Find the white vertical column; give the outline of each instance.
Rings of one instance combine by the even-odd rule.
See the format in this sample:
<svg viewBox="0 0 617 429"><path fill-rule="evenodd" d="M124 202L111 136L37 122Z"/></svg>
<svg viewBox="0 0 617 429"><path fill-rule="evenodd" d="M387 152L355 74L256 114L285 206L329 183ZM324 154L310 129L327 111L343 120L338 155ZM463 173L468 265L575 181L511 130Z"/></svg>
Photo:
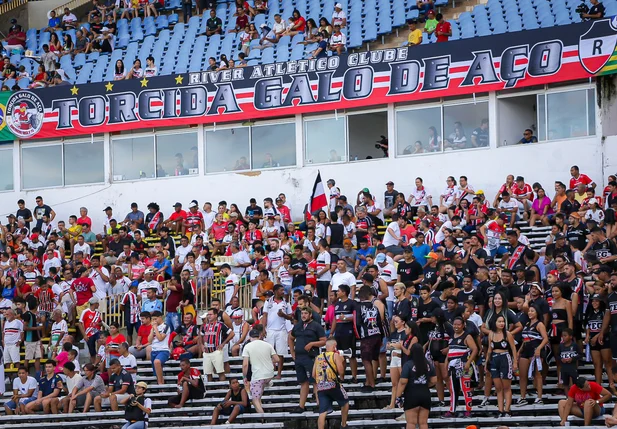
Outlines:
<svg viewBox="0 0 617 429"><path fill-rule="evenodd" d="M389 144L388 157L390 159L394 159L396 154L396 147L397 143L396 139L395 116L395 112L394 103L387 104L387 114L388 146Z"/></svg>
<svg viewBox="0 0 617 429"><path fill-rule="evenodd" d="M203 175L206 173L205 160L206 147L205 146L206 142L205 141L205 128L203 124L199 124L197 128L198 137L197 139L198 157L198 161L199 175Z"/></svg>
<svg viewBox="0 0 617 429"><path fill-rule="evenodd" d="M497 99L496 92L489 92L488 106L489 134L489 148L496 148L499 146L497 128Z"/></svg>
<svg viewBox="0 0 617 429"><path fill-rule="evenodd" d="M106 172L105 177L105 183L112 183L113 179L112 162L111 133L105 133L103 137L104 151L104 171Z"/></svg>
<svg viewBox="0 0 617 429"><path fill-rule="evenodd" d="M22 188L21 183L21 161L20 142L18 138L13 141L13 185L15 193L20 193Z"/></svg>
<svg viewBox="0 0 617 429"><path fill-rule="evenodd" d="M303 166L304 162L304 142L303 121L301 113L300 114L295 115L295 125L296 147L296 166L299 168Z"/></svg>

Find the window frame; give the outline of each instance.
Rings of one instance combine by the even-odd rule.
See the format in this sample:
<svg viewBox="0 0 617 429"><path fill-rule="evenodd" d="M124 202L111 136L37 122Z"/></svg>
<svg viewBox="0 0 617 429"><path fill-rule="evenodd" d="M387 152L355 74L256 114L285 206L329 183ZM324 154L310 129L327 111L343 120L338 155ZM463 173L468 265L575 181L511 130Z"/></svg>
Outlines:
<svg viewBox="0 0 617 429"><path fill-rule="evenodd" d="M199 163L197 169L197 173L190 173L185 175L177 176L170 176L158 177L156 174L156 165L158 162L158 156L157 152L158 144L158 136L167 136L171 135L174 136L184 134L195 134L196 140L195 146L199 147L199 128L190 129L192 128L183 128L179 130L167 130L160 132L155 132L154 158L155 164L154 172L155 176L154 179L159 179L163 180L168 179L190 177L195 177L200 176ZM144 179L138 179L140 181ZM113 163L112 168L113 170Z"/></svg>
<svg viewBox="0 0 617 429"><path fill-rule="evenodd" d="M387 105L383 107L371 107L364 109L358 109L347 111L344 113L346 124L345 132L346 150L347 151L346 155L347 160L346 163L371 162L387 159L390 157L379 157L368 159L362 159L352 160L349 155L347 155L351 153L349 141L349 117L374 113L379 113L386 112L386 124L388 124L389 114L388 106ZM391 136L387 136L389 143L391 140ZM387 133L390 130L386 129Z"/></svg>
<svg viewBox="0 0 617 429"><path fill-rule="evenodd" d="M112 183L116 183L139 182L150 180L157 180L156 173L156 140L155 133L148 133L146 134L134 134L122 135L114 136L110 135L110 150L111 160L110 164L111 168L111 179ZM116 175L114 169L114 145L116 141L137 139L146 137L152 137L153 163L153 171L154 177L147 177L135 179L116 180L115 177Z"/></svg>
<svg viewBox="0 0 617 429"><path fill-rule="evenodd" d="M348 163L350 162L348 158L349 149L348 140L349 133L348 132L348 128L347 113L325 115L307 116L303 115L302 120L302 139L303 161L302 166L323 165L332 165ZM307 135L308 131L306 124L309 122L313 122L323 120L332 120L330 119L343 120L344 146L344 152L341 161L329 162L313 162L309 163L307 159L308 149L307 147L308 141Z"/></svg>
<svg viewBox="0 0 617 429"><path fill-rule="evenodd" d="M58 188L64 188L64 170L65 166L63 140L55 142L49 141L33 143L22 140L20 143L20 166L21 190L28 190L49 189ZM61 168L61 185L54 185L39 187L26 187L24 184L24 173L26 170L24 167L24 158L23 153L24 149L31 149L41 147L49 147L53 146L60 146ZM68 185L71 186L84 186L82 185ZM23 144L27 142L27 146Z"/></svg>
<svg viewBox="0 0 617 429"><path fill-rule="evenodd" d="M14 147L14 142L10 142L12 143L0 144L0 156L4 156L4 153L11 151L11 155L10 157L11 163L12 189L4 189L0 186L0 193L15 192L15 183L14 152L15 152Z"/></svg>

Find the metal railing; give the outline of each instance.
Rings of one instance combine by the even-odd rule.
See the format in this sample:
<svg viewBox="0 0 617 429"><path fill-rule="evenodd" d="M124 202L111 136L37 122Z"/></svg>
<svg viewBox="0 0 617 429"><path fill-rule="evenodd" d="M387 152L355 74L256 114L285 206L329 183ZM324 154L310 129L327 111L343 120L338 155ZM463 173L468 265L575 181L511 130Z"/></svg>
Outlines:
<svg viewBox="0 0 617 429"><path fill-rule="evenodd" d="M27 0L10 0L12 1L6 3L0 4L0 14L3 14L9 12L22 5L27 3L29 1Z"/></svg>
<svg viewBox="0 0 617 429"><path fill-rule="evenodd" d="M76 8L77 8L91 2L91 0L72 0L64 4L53 9L56 13L56 16L61 16L64 12L64 8L68 8L72 11Z"/></svg>

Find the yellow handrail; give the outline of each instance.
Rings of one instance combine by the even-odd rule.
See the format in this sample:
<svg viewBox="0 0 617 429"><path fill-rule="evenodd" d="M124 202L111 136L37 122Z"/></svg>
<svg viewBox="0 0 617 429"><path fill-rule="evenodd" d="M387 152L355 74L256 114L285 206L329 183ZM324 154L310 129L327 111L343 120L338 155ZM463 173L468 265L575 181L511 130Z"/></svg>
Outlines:
<svg viewBox="0 0 617 429"><path fill-rule="evenodd" d="M56 16L60 16L64 13L64 9L68 7L71 11L87 3L91 3L91 0L71 0L69 2L57 7L54 9L52 9L56 12Z"/></svg>
<svg viewBox="0 0 617 429"><path fill-rule="evenodd" d="M13 0L9 2L1 4L0 7L0 14L3 14L8 12L28 2L28 0Z"/></svg>

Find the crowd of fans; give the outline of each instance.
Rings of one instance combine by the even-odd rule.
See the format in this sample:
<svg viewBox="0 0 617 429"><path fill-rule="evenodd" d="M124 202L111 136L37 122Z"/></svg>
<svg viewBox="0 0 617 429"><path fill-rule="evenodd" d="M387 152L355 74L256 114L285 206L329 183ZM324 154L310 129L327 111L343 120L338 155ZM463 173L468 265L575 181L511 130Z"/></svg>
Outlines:
<svg viewBox="0 0 617 429"><path fill-rule="evenodd" d="M542 404L546 377L557 375L565 399L558 404L563 424L570 414L585 418L586 425L603 413L603 405L616 393L612 359L617 357L617 253L615 221L617 182L614 175L598 193L596 183L573 165L568 184L556 180L551 191L509 174L492 203L464 177L448 177L443 192L431 193L419 177L405 195L388 182L382 196L362 188L351 205L331 178L327 183L328 206L294 224L284 193L259 204L252 198L245 210L221 200L214 211L210 202L191 201L186 212L179 201L167 217L156 203L149 203L145 215L134 202L126 215L116 216L112 207L105 207L105 222L95 225L84 207L64 221L39 196L31 210L22 199L1 229L0 277L4 367L18 369L11 400L5 406L7 414L49 413L126 408L127 421L145 421L152 406L144 396L148 385L136 382L137 359L149 359L158 384L164 384L164 365L170 359L181 360L177 396L169 399L169 406L183 407L187 401L205 396L203 376L208 380L226 380L231 355L243 357L243 380L231 379L229 393L214 412L212 423L227 414L230 422L251 408L263 413L261 398L273 379L281 379L284 357L291 353L300 387L300 400L293 412L304 413L311 384L316 388L321 428L334 401L342 407L342 425L346 424L348 399L342 383L348 364L355 384L360 360L367 374L362 390L369 393L389 377L393 387L389 408L403 407L408 424L426 428L435 386L436 404L444 407L448 391L450 409L443 416L470 416L474 395L486 407L494 387L501 417L511 416L513 406L528 405L530 388L536 391L535 404ZM526 219L531 227L551 226L545 243L533 246L517 225ZM594 382L578 376L578 363L591 360L596 368ZM218 268L223 292L217 295L211 266L216 256L226 257ZM123 311L125 326L108 320L108 313ZM520 383L520 396L513 400L512 381ZM203 370L191 366L190 358L202 358ZM251 301L241 302L243 289L250 291ZM457 415L459 396L466 404ZM207 297L208 308L203 308L200 297ZM607 417L607 423L617 422L617 417Z"/></svg>

